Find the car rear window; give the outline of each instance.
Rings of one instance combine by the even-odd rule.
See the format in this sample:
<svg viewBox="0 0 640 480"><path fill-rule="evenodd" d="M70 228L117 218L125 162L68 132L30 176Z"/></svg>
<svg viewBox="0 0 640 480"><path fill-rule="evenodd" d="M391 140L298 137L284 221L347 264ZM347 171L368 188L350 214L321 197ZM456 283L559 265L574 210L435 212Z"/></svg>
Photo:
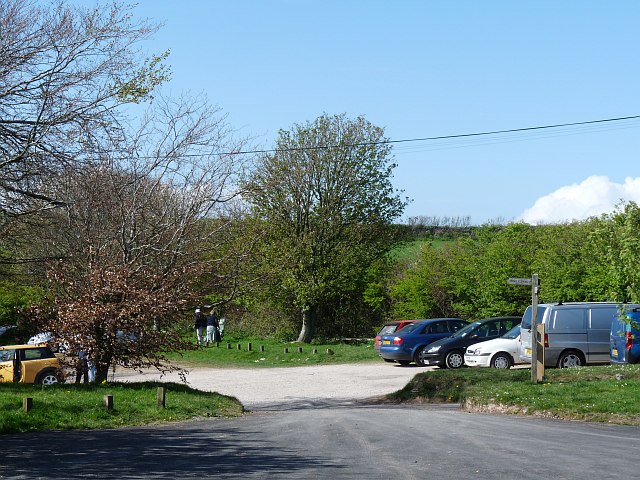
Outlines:
<svg viewBox="0 0 640 480"><path fill-rule="evenodd" d="M382 329L379 334L381 335L385 335L390 334L395 332L398 326L399 325L394 324L392 325L385 325Z"/></svg>

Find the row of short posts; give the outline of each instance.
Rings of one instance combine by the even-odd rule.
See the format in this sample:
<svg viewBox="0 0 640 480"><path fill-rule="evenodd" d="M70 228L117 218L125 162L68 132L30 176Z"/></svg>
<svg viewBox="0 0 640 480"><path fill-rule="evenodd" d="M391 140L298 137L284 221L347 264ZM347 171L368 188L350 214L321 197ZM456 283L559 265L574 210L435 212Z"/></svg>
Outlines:
<svg viewBox="0 0 640 480"><path fill-rule="evenodd" d="M247 347L247 351L253 351L253 344L248 342ZM326 354L330 355L334 354L333 350L326 348ZM236 346L237 350L242 351L242 344L238 343ZM303 353L303 347L297 347L297 353ZM265 348L262 344L259 348L259 352L264 352ZM284 353L290 353L290 348L285 346ZM227 342L226 347L228 349L232 349L232 344ZM315 348L311 350L313 354L317 354L319 350ZM215 345L219 347L219 342Z"/></svg>
<svg viewBox="0 0 640 480"><path fill-rule="evenodd" d="M166 404L166 387L162 386L157 387L157 406L160 408L165 408ZM23 409L25 413L29 413L33 408L33 397L23 397ZM106 410L109 411L113 410L114 406L113 395L104 395L103 400Z"/></svg>

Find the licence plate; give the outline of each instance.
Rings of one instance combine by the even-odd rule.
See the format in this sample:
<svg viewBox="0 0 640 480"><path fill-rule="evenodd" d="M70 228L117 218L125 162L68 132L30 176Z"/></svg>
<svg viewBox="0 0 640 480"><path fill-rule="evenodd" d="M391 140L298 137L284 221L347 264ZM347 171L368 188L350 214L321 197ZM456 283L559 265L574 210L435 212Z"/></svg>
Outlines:
<svg viewBox="0 0 640 480"><path fill-rule="evenodd" d="M618 350L614 348L612 351L612 356L614 357L618 357Z"/></svg>
<svg viewBox="0 0 640 480"><path fill-rule="evenodd" d="M532 354L532 349L530 348L525 348L525 355L527 356L531 356Z"/></svg>
<svg viewBox="0 0 640 480"><path fill-rule="evenodd" d="M383 340L382 344L385 345L390 345L391 343L391 341L389 340Z"/></svg>

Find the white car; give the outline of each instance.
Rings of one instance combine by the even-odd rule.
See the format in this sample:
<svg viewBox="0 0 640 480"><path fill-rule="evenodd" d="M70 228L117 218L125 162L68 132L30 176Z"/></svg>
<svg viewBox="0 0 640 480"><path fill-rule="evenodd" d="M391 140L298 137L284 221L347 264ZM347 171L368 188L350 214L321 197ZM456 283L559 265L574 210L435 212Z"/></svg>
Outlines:
<svg viewBox="0 0 640 480"><path fill-rule="evenodd" d="M517 325L502 336L496 339L471 345L466 349L464 357L464 363L469 366L487 367L507 369L516 364L521 363L518 356L520 329L520 325Z"/></svg>
<svg viewBox="0 0 640 480"><path fill-rule="evenodd" d="M48 344L52 349L56 353L66 353L68 350L68 343L62 342L57 345L52 343L54 337L51 332L41 332L29 338L27 342L28 345L39 345Z"/></svg>

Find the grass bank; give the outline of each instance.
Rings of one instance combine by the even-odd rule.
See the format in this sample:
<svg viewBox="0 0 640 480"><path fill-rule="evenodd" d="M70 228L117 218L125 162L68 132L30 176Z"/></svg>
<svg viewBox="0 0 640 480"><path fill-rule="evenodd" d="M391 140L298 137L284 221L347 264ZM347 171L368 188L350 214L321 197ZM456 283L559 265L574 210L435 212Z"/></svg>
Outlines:
<svg viewBox="0 0 640 480"><path fill-rule="evenodd" d="M233 417L243 414L243 407L236 399L218 394L199 391L180 384L147 382L143 383L84 384L60 384L47 387L6 383L0 384L0 434L31 431L109 428L179 421L197 417ZM158 407L157 394L157 386L166 386L165 408ZM26 396L33 399L33 408L27 413L23 408L23 400ZM107 410L104 401L104 395L113 395L113 410Z"/></svg>
<svg viewBox="0 0 640 480"><path fill-rule="evenodd" d="M486 369L438 370L419 374L403 389L387 396L388 401L399 402L461 402L465 410L543 416L572 420L592 421L631 425L640 425L640 365L616 366L611 365L568 369L547 369L545 382L535 385L530 382L530 371L525 369L504 370Z"/></svg>
<svg viewBox="0 0 640 480"><path fill-rule="evenodd" d="M294 342L285 342L269 339L225 336L218 346L214 344L181 354L167 354L168 358L173 362L186 366L219 367L267 367L312 365L327 364L349 364L376 361L381 361L373 348L373 341L363 341L305 344Z"/></svg>

